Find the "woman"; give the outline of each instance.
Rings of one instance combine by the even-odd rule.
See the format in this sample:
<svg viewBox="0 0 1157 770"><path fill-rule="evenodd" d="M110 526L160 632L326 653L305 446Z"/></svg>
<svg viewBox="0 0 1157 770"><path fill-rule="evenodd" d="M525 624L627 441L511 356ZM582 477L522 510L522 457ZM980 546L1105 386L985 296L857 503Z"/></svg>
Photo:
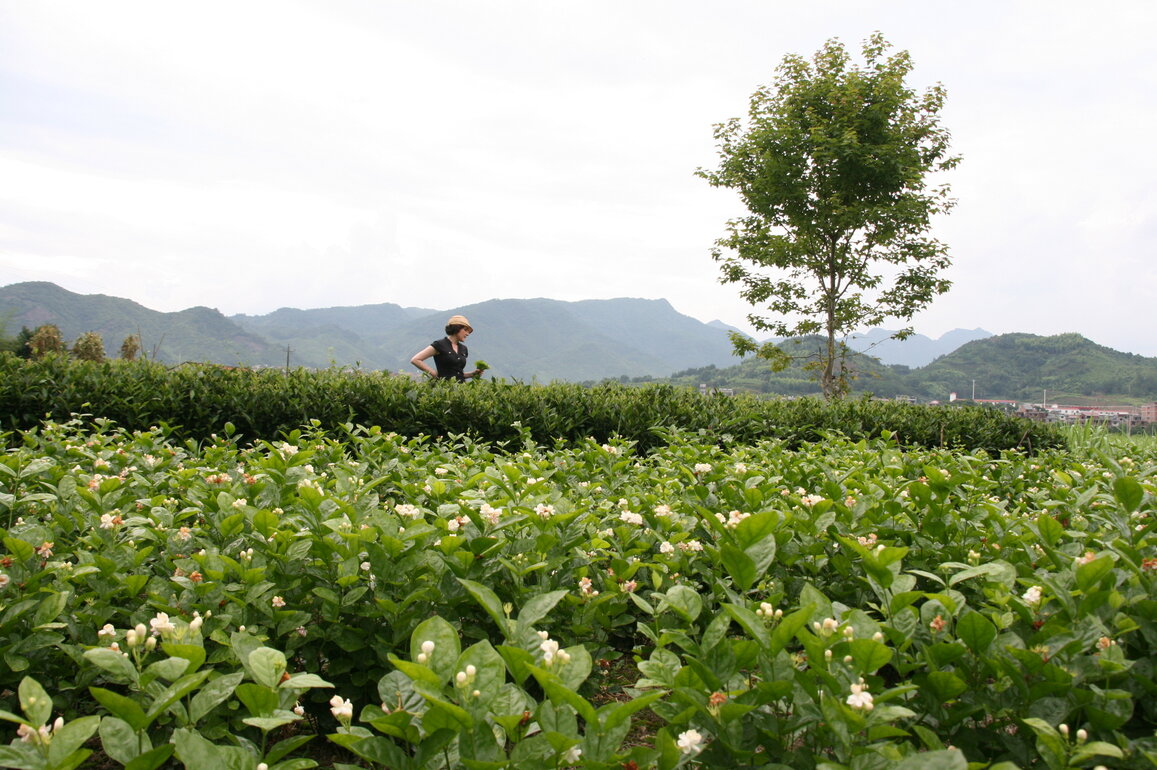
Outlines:
<svg viewBox="0 0 1157 770"><path fill-rule="evenodd" d="M411 363L433 379L455 379L459 381L480 376L483 370L477 369L468 373L464 372L468 351L464 341L474 331L467 319L459 314L449 319L445 328L446 337L435 341L412 357ZM425 361L432 357L437 370L431 368Z"/></svg>

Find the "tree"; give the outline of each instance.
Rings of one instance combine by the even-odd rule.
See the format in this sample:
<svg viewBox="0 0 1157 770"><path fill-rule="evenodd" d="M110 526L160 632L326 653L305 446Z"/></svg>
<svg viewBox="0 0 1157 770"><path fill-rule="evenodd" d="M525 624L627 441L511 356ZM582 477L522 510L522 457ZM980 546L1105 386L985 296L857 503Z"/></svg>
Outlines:
<svg viewBox="0 0 1157 770"><path fill-rule="evenodd" d="M951 286L940 274L950 265L946 246L927 235L933 216L951 209L948 185L929 187L928 174L953 168L960 158L948 155L949 132L938 123L946 92L939 84L919 95L904 83L913 66L907 51L886 55L890 45L877 33L863 43L864 66L855 66L840 42L830 39L810 60L788 54L778 68L775 87L760 87L751 98L746 122L735 118L714 127L720 161L718 169L697 171L713 186L738 190L749 214L728 222L728 235L717 240L711 256L722 265L720 282L741 284L740 296L754 306L763 305L777 317L748 316L754 328L784 337L820 334L823 340L820 356L809 364L828 399L845 394L849 386L846 334L892 317L906 321ZM758 347L749 337L731 335L737 355L755 352L782 370L792 356L770 342ZM909 327L893 335L901 340L913 332Z"/></svg>
<svg viewBox="0 0 1157 770"><path fill-rule="evenodd" d="M140 335L133 334L128 336L123 340L120 352L120 357L125 360L130 361L134 361L141 351Z"/></svg>
<svg viewBox="0 0 1157 770"><path fill-rule="evenodd" d="M22 326L20 333L16 337L14 343L14 352L18 357L26 359L31 357L32 353L30 345L34 332L26 326Z"/></svg>
<svg viewBox="0 0 1157 770"><path fill-rule="evenodd" d="M52 353L63 353L66 349L60 330L55 324L44 324L37 328L28 342L28 346L33 358L40 358Z"/></svg>
<svg viewBox="0 0 1157 770"><path fill-rule="evenodd" d="M74 343L72 350L73 354L77 359L99 363L105 361L105 353L103 340L101 335L94 331L84 332Z"/></svg>

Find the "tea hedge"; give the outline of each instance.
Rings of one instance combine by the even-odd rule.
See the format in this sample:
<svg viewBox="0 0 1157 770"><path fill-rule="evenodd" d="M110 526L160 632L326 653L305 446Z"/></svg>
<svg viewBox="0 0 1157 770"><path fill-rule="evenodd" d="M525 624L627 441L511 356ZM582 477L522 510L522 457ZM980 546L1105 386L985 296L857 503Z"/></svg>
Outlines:
<svg viewBox="0 0 1157 770"><path fill-rule="evenodd" d="M835 435L794 448L781 439L723 445L697 432L672 430L648 453L625 439L537 442L526 425L503 451L467 436L408 437L354 424L312 427L251 444L223 434L198 442L160 428L132 431L98 418L48 423L11 436L0 466L0 717L9 724L0 767L66 768L99 758L100 766L296 770L328 761L336 768L752 767L765 769L1153 767L1157 762L1157 455L1151 445L1133 452L987 452L903 447L889 434L854 441Z"/></svg>
<svg viewBox="0 0 1157 770"><path fill-rule="evenodd" d="M490 381L465 384L418 382L374 372L254 370L190 364L172 369L150 362L84 362L57 355L31 362L7 355L0 358L0 426L15 430L30 429L46 418L65 422L75 413L107 418L130 430L143 430L164 423L179 437L202 440L225 431L228 425L247 441L272 440L313 420L329 430L348 422L378 426L405 436L466 434L491 443L517 441L521 425L539 443L622 437L644 451L663 444L670 429L702 431L719 440L747 443L775 437L793 446L824 439L832 431L854 438L872 438L887 430L906 446L959 447L997 452L1015 447L1032 451L1065 445L1056 429L982 408L938 408L864 400L827 403L814 399L767 400L744 396L704 396L692 390L661 386L631 388L614 384L586 387L570 384L532 385Z"/></svg>

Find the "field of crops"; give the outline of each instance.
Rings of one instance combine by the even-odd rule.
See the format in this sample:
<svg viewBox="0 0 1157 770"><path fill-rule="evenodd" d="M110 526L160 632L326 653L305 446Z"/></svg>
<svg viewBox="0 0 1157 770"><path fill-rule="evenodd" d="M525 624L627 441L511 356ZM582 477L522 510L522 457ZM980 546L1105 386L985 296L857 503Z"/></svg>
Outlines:
<svg viewBox="0 0 1157 770"><path fill-rule="evenodd" d="M117 767L260 768L664 768L703 766L769 768L1157 767L1157 533L1157 447L1119 442L1029 453L906 446L886 432L864 439L721 441L709 431L662 428L649 448L617 438L541 441L524 425L502 446L448 433L437 439L357 426L310 425L270 440L238 441L227 427L199 441L163 427L128 429L102 419L63 419L10 435L0 466L0 716L6 728L0 766L26 768Z"/></svg>

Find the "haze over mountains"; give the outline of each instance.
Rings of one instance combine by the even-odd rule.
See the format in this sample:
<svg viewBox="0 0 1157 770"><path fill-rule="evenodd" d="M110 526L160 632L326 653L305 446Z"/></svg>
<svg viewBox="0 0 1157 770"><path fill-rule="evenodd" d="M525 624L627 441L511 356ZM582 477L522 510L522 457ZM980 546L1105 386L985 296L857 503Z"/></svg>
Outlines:
<svg viewBox="0 0 1157 770"><path fill-rule="evenodd" d="M732 328L718 321L704 323L677 312L666 300L620 299L569 302L547 299L498 299L450 309L403 307L392 303L315 309L283 308L268 314L225 316L213 308L196 307L169 314L151 310L131 300L103 295L79 295L48 282L29 282L0 287L0 332L11 338L22 328L55 323L69 344L87 330L100 333L109 355L115 355L124 337L140 333L145 356L173 365L191 361L230 365L316 367L341 366L410 373L409 357L443 334L444 321L452 314L466 314L477 330L468 342L472 361L486 360L496 377L522 381L596 381L611 378L649 379L801 395L815 392L814 378L797 368L772 376L764 361L735 359L727 334ZM945 400L952 391L966 398L979 383L978 398L1025 398L1040 391L1157 400L1157 359L1113 351L1075 334L1041 337L1025 334L991 335L982 329L954 330L936 340L917 334L902 342L888 339L889 331L875 329L851 336L849 346L879 359L851 362L861 374L852 391Z"/></svg>

